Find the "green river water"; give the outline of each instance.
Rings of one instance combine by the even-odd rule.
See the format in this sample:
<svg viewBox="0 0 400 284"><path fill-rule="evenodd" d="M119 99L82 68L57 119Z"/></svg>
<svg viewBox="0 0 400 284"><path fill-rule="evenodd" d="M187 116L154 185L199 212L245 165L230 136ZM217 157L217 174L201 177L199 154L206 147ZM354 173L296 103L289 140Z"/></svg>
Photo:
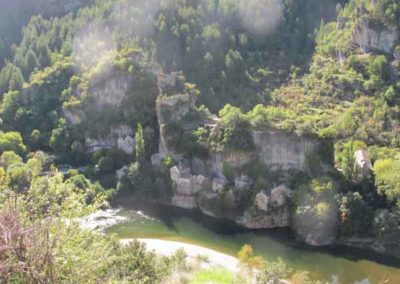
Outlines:
<svg viewBox="0 0 400 284"><path fill-rule="evenodd" d="M108 233L115 233L121 238L150 238L185 242L202 246L235 256L244 244L251 244L256 254L260 255L269 260L276 260L280 258L292 268L309 271L314 278L331 282L335 279L339 279L339 283L381 283L400 284L400 270L398 263L390 262L383 264L368 259L378 260L365 252L352 252L348 249L343 248L326 250L314 250L296 245L290 232L286 230L278 230L258 232L242 231L228 221L216 221L199 214L159 205L135 204L130 203L129 207L120 205L121 210L118 214L129 217L127 221L116 225L108 229Z"/></svg>

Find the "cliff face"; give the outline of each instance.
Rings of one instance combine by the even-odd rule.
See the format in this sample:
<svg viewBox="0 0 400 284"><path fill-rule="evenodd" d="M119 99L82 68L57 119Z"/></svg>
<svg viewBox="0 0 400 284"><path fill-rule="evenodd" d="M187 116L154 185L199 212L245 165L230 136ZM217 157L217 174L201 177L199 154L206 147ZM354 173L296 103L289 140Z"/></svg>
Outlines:
<svg viewBox="0 0 400 284"><path fill-rule="evenodd" d="M170 169L173 191L171 201L172 205L188 209L200 209L204 214L219 218L228 218L234 220L243 227L254 229L285 227L291 226L291 220L290 203L292 192L286 185L288 181L287 177L293 172L306 172L308 168L308 155L318 155L322 141L309 137L302 137L277 130L269 129L262 131L251 130L255 149L251 151L238 151L210 152L205 156L190 158L173 144L175 136L171 136L169 131L170 125L178 121L182 132L191 133L200 126L213 130L219 123L218 119L203 121L191 121L187 118L194 116L196 99L193 94L176 94L159 97L157 101L157 112L160 131L160 142L159 153L153 155L152 160L153 166L158 167L166 157L171 157L176 165ZM271 173L276 173L282 177L268 180ZM170 79L173 85L166 84L171 87L180 80ZM263 187L260 192L260 182Z"/></svg>
<svg viewBox="0 0 400 284"><path fill-rule="evenodd" d="M123 54L124 66L112 60L103 66L96 67L95 72L90 72L90 76L83 76L75 75L73 84L71 83L70 88L63 105L63 114L70 127L80 134L81 143L85 146L88 153L101 149L115 148L129 155L133 154L135 145L134 130L138 123L142 124L143 128L151 128L156 126L156 99L160 93L156 82L160 72L156 65L142 63L142 54L135 52Z"/></svg>
<svg viewBox="0 0 400 284"><path fill-rule="evenodd" d="M314 153L318 150L319 143L317 140L306 137L300 137L296 135L291 135L278 131L269 130L265 131L252 131L253 138L257 154L263 163L269 168L273 170L290 170L307 171L307 155L310 153Z"/></svg>
<svg viewBox="0 0 400 284"><path fill-rule="evenodd" d="M380 51L380 52L391 53L398 39L398 29L396 25L390 26L386 26L380 27L375 25L369 18L365 17L358 20L356 27L352 35L352 42L358 45L363 52Z"/></svg>
<svg viewBox="0 0 400 284"><path fill-rule="evenodd" d="M282 185L268 191L262 190L256 195L253 206L248 208L240 218L236 219L237 223L251 229L258 229L282 227L290 227L290 213L289 202L292 192L290 189L283 185Z"/></svg>

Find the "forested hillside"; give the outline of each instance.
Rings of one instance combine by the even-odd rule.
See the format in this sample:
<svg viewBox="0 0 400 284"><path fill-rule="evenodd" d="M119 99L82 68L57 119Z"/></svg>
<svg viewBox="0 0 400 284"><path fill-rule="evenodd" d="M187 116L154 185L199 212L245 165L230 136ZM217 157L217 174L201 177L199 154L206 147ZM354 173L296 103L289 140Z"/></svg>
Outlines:
<svg viewBox="0 0 400 284"><path fill-rule="evenodd" d="M287 216L281 227L290 226L304 242L313 245L333 244L336 240L346 244L354 237L367 239L384 253L400 255L400 63L400 5L398 0L111 0L79 1L59 1L1 1L0 6L0 172L1 202L0 219L27 238L26 246L9 249L38 249L44 236L61 228L52 248L55 258L29 252L24 265L30 266L38 258L53 268L44 275L16 264L20 259L9 259L16 266L9 271L0 270L1 280L38 283L45 277L54 277L54 281L81 283L90 274L90 284L98 276L107 281L137 280L155 273L158 281L176 268L178 259L160 259L143 251L138 243L131 252L112 239L79 231L70 236L63 219L76 217L108 206L108 201L121 192L189 208L198 208L212 216L232 219L250 228L266 228L250 221L262 216L271 228L269 217L282 209ZM279 137L283 150L288 168L269 168L262 140L266 133ZM272 210L259 204L266 191L281 184L289 188L285 202L274 202ZM202 188L183 195L176 180L188 179L193 186L193 176ZM100 256L97 246L107 253L110 262L91 270L86 265ZM74 249L90 252L80 255L82 261L73 264L69 254ZM125 263L141 254L147 263L136 262L131 267ZM23 230L44 223L36 235ZM55 167L67 164L71 171L60 173ZM90 270L69 275L81 265ZM142 265L153 269L139 274ZM72 263L61 262L58 257L64 257ZM41 222L50 218L56 222ZM160 271L168 267L166 275ZM66 248L61 247L65 238Z"/></svg>

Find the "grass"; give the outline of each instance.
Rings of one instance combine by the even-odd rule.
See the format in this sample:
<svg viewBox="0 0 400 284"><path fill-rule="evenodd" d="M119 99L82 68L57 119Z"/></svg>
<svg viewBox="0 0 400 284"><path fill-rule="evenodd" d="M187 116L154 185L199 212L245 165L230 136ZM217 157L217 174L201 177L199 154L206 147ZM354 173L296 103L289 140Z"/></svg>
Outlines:
<svg viewBox="0 0 400 284"><path fill-rule="evenodd" d="M214 268L207 270L203 270L195 273L191 282L189 283L192 284L231 284L233 281L233 276L231 272L225 269L221 268Z"/></svg>

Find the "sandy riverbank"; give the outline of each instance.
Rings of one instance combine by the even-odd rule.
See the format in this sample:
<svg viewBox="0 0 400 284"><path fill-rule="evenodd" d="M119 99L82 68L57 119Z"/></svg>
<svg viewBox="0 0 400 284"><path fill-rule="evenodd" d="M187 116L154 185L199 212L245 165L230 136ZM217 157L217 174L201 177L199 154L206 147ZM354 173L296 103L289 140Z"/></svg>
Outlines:
<svg viewBox="0 0 400 284"><path fill-rule="evenodd" d="M214 266L221 266L235 273L238 269L238 259L232 256L210 249L195 245L172 241L168 241L155 239L138 239L139 241L144 242L149 250L154 250L158 254L168 256L174 254L177 250L181 248L185 250L189 257L195 257L199 255L207 257L210 265ZM132 239L122 239L121 243L127 243L133 240Z"/></svg>

